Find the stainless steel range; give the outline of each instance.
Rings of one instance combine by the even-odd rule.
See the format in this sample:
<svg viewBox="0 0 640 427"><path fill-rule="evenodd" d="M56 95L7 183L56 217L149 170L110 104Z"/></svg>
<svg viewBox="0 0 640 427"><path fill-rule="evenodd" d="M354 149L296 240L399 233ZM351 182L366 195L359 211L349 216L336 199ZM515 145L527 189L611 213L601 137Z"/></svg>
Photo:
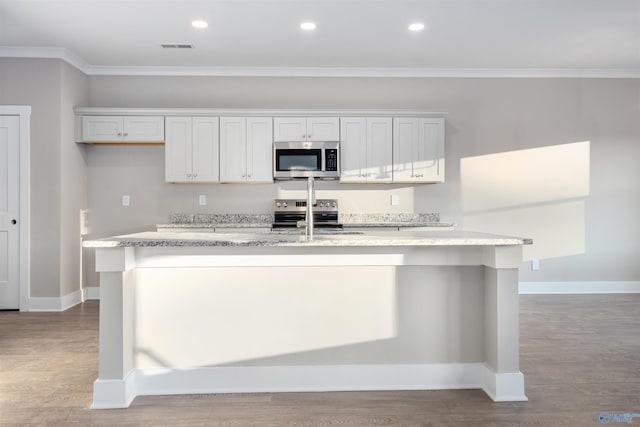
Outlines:
<svg viewBox="0 0 640 427"><path fill-rule="evenodd" d="M271 228L294 228L298 227L298 223L305 220L307 201L304 199L276 199L274 203L274 222ZM342 225L338 221L338 201L334 199L317 199L315 205L313 205L313 220L315 228L321 228L325 229L329 228L338 229L342 229Z"/></svg>

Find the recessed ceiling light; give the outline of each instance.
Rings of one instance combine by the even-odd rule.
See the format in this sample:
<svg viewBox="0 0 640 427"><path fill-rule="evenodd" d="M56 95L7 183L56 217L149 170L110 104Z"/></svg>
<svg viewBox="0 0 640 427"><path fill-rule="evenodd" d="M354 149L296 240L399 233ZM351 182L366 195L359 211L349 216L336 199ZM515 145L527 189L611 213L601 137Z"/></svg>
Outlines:
<svg viewBox="0 0 640 427"><path fill-rule="evenodd" d="M206 21L200 20L195 20L193 21L192 22L192 26L199 29L203 29L208 27L208 23Z"/></svg>
<svg viewBox="0 0 640 427"><path fill-rule="evenodd" d="M313 22L304 22L300 24L300 28L304 30L309 31L316 29L317 25Z"/></svg>
<svg viewBox="0 0 640 427"><path fill-rule="evenodd" d="M409 25L408 29L411 31L417 32L418 31L422 31L425 27L426 26L422 23L413 23Z"/></svg>

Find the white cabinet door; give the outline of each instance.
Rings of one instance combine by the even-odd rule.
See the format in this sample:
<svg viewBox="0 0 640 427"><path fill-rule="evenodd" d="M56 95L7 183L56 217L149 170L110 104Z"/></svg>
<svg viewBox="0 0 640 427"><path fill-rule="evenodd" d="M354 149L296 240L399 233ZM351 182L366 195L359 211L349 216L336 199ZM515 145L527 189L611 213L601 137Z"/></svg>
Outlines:
<svg viewBox="0 0 640 427"><path fill-rule="evenodd" d="M339 117L308 117L306 125L306 133L308 141L339 141L340 139Z"/></svg>
<svg viewBox="0 0 640 427"><path fill-rule="evenodd" d="M273 121L271 117L248 117L247 122L247 180L253 182L273 182L273 163L272 158L273 136Z"/></svg>
<svg viewBox="0 0 640 427"><path fill-rule="evenodd" d="M82 116L82 140L90 142L115 142L123 140L123 127L124 125L122 116Z"/></svg>
<svg viewBox="0 0 640 427"><path fill-rule="evenodd" d="M339 117L274 117L274 142L304 141L340 141L340 132Z"/></svg>
<svg viewBox="0 0 640 427"><path fill-rule="evenodd" d="M421 143L420 161L414 167L421 180L427 182L444 182L445 175L444 146L444 119L440 118L431 118L427 119L420 119L419 124L419 139Z"/></svg>
<svg viewBox="0 0 640 427"><path fill-rule="evenodd" d="M367 166L366 161L367 157L366 118L362 117L342 117L340 120L340 131L341 139L340 143L341 171L340 182L366 182L366 172Z"/></svg>
<svg viewBox="0 0 640 427"><path fill-rule="evenodd" d="M273 134L274 142L302 141L306 140L306 118L302 117L274 117L273 122L274 131Z"/></svg>
<svg viewBox="0 0 640 427"><path fill-rule="evenodd" d="M192 125L193 121L191 117L166 117L165 167L165 180L168 182L190 182L192 178L192 161L193 157L192 150Z"/></svg>
<svg viewBox="0 0 640 427"><path fill-rule="evenodd" d="M444 182L444 118L394 118L393 125L393 159L394 163L393 174L393 182Z"/></svg>
<svg viewBox="0 0 640 427"><path fill-rule="evenodd" d="M192 162L193 166L192 171L192 180L195 182L219 182L219 117L194 117L192 128Z"/></svg>
<svg viewBox="0 0 640 427"><path fill-rule="evenodd" d="M126 142L163 142L165 139L165 125L163 116L124 116L123 120L124 124L123 129L123 140Z"/></svg>
<svg viewBox="0 0 640 427"><path fill-rule="evenodd" d="M222 117L220 124L220 180L224 182L273 182L272 164L273 122L272 117Z"/></svg>
<svg viewBox="0 0 640 427"><path fill-rule="evenodd" d="M393 142L392 119L384 117L377 117L375 118L367 118L366 123L367 132L366 169L365 173L367 182L388 182L392 181L393 175Z"/></svg>
<svg viewBox="0 0 640 427"><path fill-rule="evenodd" d="M392 118L370 118L344 117L340 119L341 135L341 163L342 167L341 182L391 182L393 166L392 159Z"/></svg>
<svg viewBox="0 0 640 427"><path fill-rule="evenodd" d="M246 158L247 154L246 143L246 123L247 119L244 117L221 117L220 122L220 180L223 182L242 182L246 181L247 177Z"/></svg>
<svg viewBox="0 0 640 427"><path fill-rule="evenodd" d="M165 178L167 182L219 182L219 160L218 156L219 148L218 117L166 117L165 169Z"/></svg>
<svg viewBox="0 0 640 427"><path fill-rule="evenodd" d="M151 143L164 142L165 138L165 125L163 116L82 116L82 141L87 142L121 142L144 143Z"/></svg>

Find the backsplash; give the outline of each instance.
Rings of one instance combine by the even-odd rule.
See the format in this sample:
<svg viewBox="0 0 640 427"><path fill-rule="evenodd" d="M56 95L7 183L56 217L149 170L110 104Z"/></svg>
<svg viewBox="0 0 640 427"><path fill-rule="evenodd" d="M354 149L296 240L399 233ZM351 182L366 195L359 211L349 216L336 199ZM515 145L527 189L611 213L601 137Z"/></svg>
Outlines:
<svg viewBox="0 0 640 427"><path fill-rule="evenodd" d="M404 222L419 223L436 223L440 222L440 213L418 213L414 214L410 213L347 213L345 214L339 214L339 222L346 224L355 223L400 223Z"/></svg>
<svg viewBox="0 0 640 427"><path fill-rule="evenodd" d="M198 213L196 214L170 214L169 221L172 224L226 224L271 224L274 220L274 215L269 213L261 214L206 214Z"/></svg>
<svg viewBox="0 0 640 427"><path fill-rule="evenodd" d="M259 214L214 214L192 213L190 214L180 213L170 215L169 220L170 224L271 224L274 220L274 215L269 213ZM395 223L440 223L440 213L430 213L372 213L368 214L362 213L353 213L339 214L339 222L346 224Z"/></svg>

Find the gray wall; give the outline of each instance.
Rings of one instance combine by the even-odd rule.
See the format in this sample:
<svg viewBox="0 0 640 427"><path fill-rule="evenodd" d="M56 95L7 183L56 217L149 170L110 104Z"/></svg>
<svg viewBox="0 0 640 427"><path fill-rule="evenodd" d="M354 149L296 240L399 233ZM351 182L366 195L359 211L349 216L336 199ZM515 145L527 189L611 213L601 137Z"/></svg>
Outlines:
<svg viewBox="0 0 640 427"><path fill-rule="evenodd" d="M73 107L86 105L88 101L88 78L83 73L63 62L62 62L60 113L61 132L60 147L60 229L60 291L62 296L82 288L82 270L81 256L82 252L80 230L80 211L87 208L87 180L85 151L83 147L75 143L75 116L73 112Z"/></svg>
<svg viewBox="0 0 640 427"><path fill-rule="evenodd" d="M520 271L524 281L640 281L640 242L640 220L640 168L635 167L640 154L640 79L512 79L280 78L144 77L90 76L90 106L103 107L330 108L416 109L446 112L446 184L436 185L348 185L324 183L319 189L340 199L343 212L440 211L443 220L457 223L460 228L532 237L535 245L525 248L525 259L541 259L541 270L532 272L525 263ZM89 147L87 151L92 233L102 235L146 229L167 220L170 212L269 212L271 199L294 190L294 184L189 186L164 184L163 148ZM207 194L210 203L206 208L197 207L197 194ZM132 207L119 207L121 194L132 195ZM389 207L389 194L400 194L401 206Z"/></svg>
<svg viewBox="0 0 640 427"><path fill-rule="evenodd" d="M80 289L80 240L79 227L73 226L73 212L79 209L84 202L86 191L85 167L81 149L74 143L72 108L76 105L85 105L88 101L87 77L63 61L52 59L18 59L0 58L0 104L27 105L32 106L30 151L31 255L31 279L30 288L32 297L59 297Z"/></svg>
<svg viewBox="0 0 640 427"><path fill-rule="evenodd" d="M441 212L442 220L456 223L461 228L533 237L536 244L527 248L524 257L541 259L541 271L531 271L525 263L520 271L524 281L640 281L640 220L640 169L635 165L640 155L640 79L452 79L134 77L86 76L59 60L17 59L0 58L0 103L31 105L32 297L58 297L77 290L79 277L79 210L88 207L91 238L152 228L175 212L269 212L272 198L293 195L302 190L298 183L263 185L176 185L164 183L164 147L100 147L76 145L72 138L72 106L125 107L312 108L416 109L446 112L446 183L438 185L347 185L319 183L319 196L338 196L343 212ZM84 251L84 286L97 286L91 251ZM119 206L122 194L131 195L131 207ZM207 194L209 206L198 207L197 195ZM400 206L389 206L389 195L400 194Z"/></svg>

